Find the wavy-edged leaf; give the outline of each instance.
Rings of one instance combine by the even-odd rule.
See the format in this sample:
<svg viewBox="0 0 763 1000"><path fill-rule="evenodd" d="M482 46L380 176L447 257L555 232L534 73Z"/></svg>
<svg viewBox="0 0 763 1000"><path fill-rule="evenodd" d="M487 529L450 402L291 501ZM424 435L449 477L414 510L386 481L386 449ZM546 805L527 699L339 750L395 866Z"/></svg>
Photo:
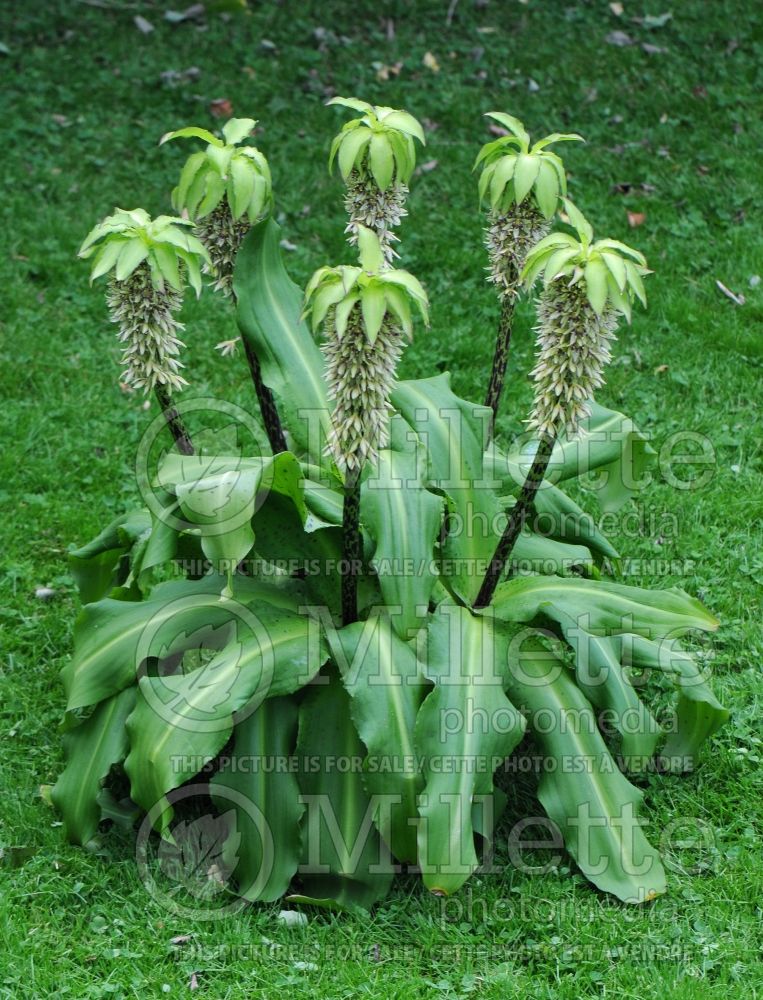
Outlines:
<svg viewBox="0 0 763 1000"><path fill-rule="evenodd" d="M545 576L517 577L497 587L493 604L497 617L508 622L534 622L540 617L561 622L564 615L591 635L607 636L632 633L651 639L681 636L693 630L711 631L717 629L719 623L698 600L679 588L649 590L601 580L590 580Z"/></svg>
<svg viewBox="0 0 763 1000"><path fill-rule="evenodd" d="M300 706L297 757L302 766L297 775L306 811L303 817L303 856L299 871L301 891L288 899L341 910L367 910L389 892L393 872L388 850L381 841L374 820L378 806L365 790L359 764L367 754L352 721L350 697L334 667L329 667L305 694Z"/></svg>
<svg viewBox="0 0 763 1000"><path fill-rule="evenodd" d="M68 553L69 567L77 585L82 603L87 604L97 601L124 582L128 571L121 561L139 541L146 540L152 529L151 515L146 509L138 509L118 516L89 543Z"/></svg>
<svg viewBox="0 0 763 1000"><path fill-rule="evenodd" d="M232 621L239 606L262 601L296 611L304 599L304 589L299 582L282 577L255 578L241 577L237 583L236 601L221 600L220 593L225 578L212 575L196 580L171 581L157 585L148 599L137 602L107 598L85 606L75 622L73 656L61 671L69 712L96 704L135 682L138 672L150 658L179 656L188 648L198 647L203 638L203 629L213 630Z"/></svg>
<svg viewBox="0 0 763 1000"><path fill-rule="evenodd" d="M124 768L130 780L132 799L148 810L156 808L155 825L163 831L172 814L166 795L197 773L225 745L233 730L236 713L255 711L267 698L285 696L306 685L327 659L328 650L308 617L259 603L245 615L235 614L226 644L206 664L190 672L157 676L146 674L140 678L135 708L127 723L131 748Z"/></svg>
<svg viewBox="0 0 763 1000"><path fill-rule="evenodd" d="M64 735L64 750L67 761L66 767L51 790L51 799L62 815L66 836L71 842L83 845L88 843L95 834L101 818L99 799L104 781L113 765L122 761L128 752L128 740L125 723L135 704L136 689L131 687L103 701L81 725Z"/></svg>
<svg viewBox="0 0 763 1000"><path fill-rule="evenodd" d="M670 678L677 689L677 704L675 722L660 753L661 766L665 770L680 772L690 770L695 766L698 752L702 744L719 730L728 720L730 713L720 703L708 685L706 677L697 662L695 655L683 649L672 638L654 642L635 635L629 636L619 636L620 655L624 662L631 663L637 667L658 670Z"/></svg>
<svg viewBox="0 0 763 1000"><path fill-rule="evenodd" d="M317 457L322 454L330 427L330 412L323 375L323 358L306 325L300 318L303 302L301 290L291 281L284 267L280 248L281 230L275 221L269 218L253 226L238 252L233 284L237 300L237 319L242 335L259 359L263 381L274 394L281 419L298 449Z"/></svg>
<svg viewBox="0 0 763 1000"><path fill-rule="evenodd" d="M524 721L505 694L494 645L496 635L488 618L474 616L465 608L443 603L432 617L429 628L425 672L434 685L418 712L414 736L417 753L424 757L426 785L418 807L421 818L418 835L419 861L424 883L433 893L449 895L460 888L479 863L474 844L473 809L493 794L493 772L504 757L510 755L524 733ZM480 826L484 834L484 815Z"/></svg>
<svg viewBox="0 0 763 1000"><path fill-rule="evenodd" d="M297 729L298 707L295 699L286 696L266 699L258 709L236 725L234 732L234 744L220 769L210 782L213 800L221 811L235 809L236 829L241 838L230 838L224 846L223 858L236 879L239 895L249 900L272 901L284 895L297 869L302 851L300 821L304 810L296 777L287 765L294 751Z"/></svg>
<svg viewBox="0 0 763 1000"><path fill-rule="evenodd" d="M460 597L469 603L475 599L481 584L485 565L492 557L496 543L494 526L503 509L486 476L483 457L487 441L490 412L489 408L458 398L451 390L449 373L431 378L397 383L392 394L393 405L416 431L429 452L428 486L446 497L451 527L442 545L442 559L452 560L453 574L448 579Z"/></svg>
<svg viewBox="0 0 763 1000"><path fill-rule="evenodd" d="M375 820L383 838L399 861L415 864L417 857L417 796L423 789L423 779L415 764L414 730L417 714L425 693L425 685L414 650L396 635L389 617L385 614L378 614L361 623L357 622L338 631L332 629L327 632L334 660L338 665L346 688L350 695L352 718L368 753L364 766L364 783L367 794L385 806L378 810Z"/></svg>
<svg viewBox="0 0 763 1000"><path fill-rule="evenodd" d="M372 562L377 574L385 605L396 609L392 619L394 628L402 638L407 639L421 627L426 617L428 604L438 577L434 561L434 551L442 523L443 500L425 488L421 476L427 460L422 448L413 445L405 451L385 450L380 453L376 471L364 483L361 495L361 521L374 543Z"/></svg>
<svg viewBox="0 0 763 1000"><path fill-rule="evenodd" d="M566 847L588 879L601 889L628 903L643 903L665 892L665 875L658 853L646 839L638 813L644 795L622 775L599 733L591 706L561 663L535 639L525 640L520 655L509 659L505 686L510 699L528 714L528 728L533 732L539 748L549 761L540 778L538 796L545 810L561 831Z"/></svg>
<svg viewBox="0 0 763 1000"><path fill-rule="evenodd" d="M596 476L586 485L595 495L604 512L616 511L632 496L648 484L648 466L653 463L656 453L649 443L648 437L638 429L630 418L616 411L610 410L592 400L590 416L580 422L579 433L572 438L564 438L556 442L546 474L547 479L553 483L595 472ZM519 448L513 447L508 456L508 460L529 469L538 441L530 441Z"/></svg>

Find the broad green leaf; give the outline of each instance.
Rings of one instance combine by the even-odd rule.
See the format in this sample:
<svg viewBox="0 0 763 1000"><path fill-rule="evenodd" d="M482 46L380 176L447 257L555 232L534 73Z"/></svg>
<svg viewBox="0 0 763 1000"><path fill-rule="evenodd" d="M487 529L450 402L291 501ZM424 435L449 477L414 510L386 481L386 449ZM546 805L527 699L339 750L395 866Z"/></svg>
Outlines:
<svg viewBox="0 0 763 1000"><path fill-rule="evenodd" d="M593 231L592 227L583 214L567 197L563 201L565 210L571 224L577 231L584 244L588 244L593 238Z"/></svg>
<svg viewBox="0 0 763 1000"><path fill-rule="evenodd" d="M620 733L622 740L622 753L630 771L646 770L662 733L661 728L624 673L620 658L621 637L600 637L592 635L571 618L561 613L557 618L565 638L574 651L577 686L597 710L607 712L610 722Z"/></svg>
<svg viewBox="0 0 763 1000"><path fill-rule="evenodd" d="M382 844L374 820L380 805L365 792L360 764L367 754L352 721L350 697L333 665L307 691L300 706L297 758L302 765L297 775L306 810L302 820L303 840L302 862L298 871L302 886L299 896L288 898L341 910L367 910L389 892L393 871L388 849Z"/></svg>
<svg viewBox="0 0 763 1000"><path fill-rule="evenodd" d="M207 150L207 159L213 166L222 179L227 177L231 161L235 152L234 147L225 146L221 148L216 146L210 146Z"/></svg>
<svg viewBox="0 0 763 1000"><path fill-rule="evenodd" d="M304 810L296 777L288 767L296 739L298 708L295 699L285 696L268 699L235 727L233 747L226 755L222 766L210 782L213 800L222 813L234 808L238 836L229 838L224 847L223 860L236 879L238 895L249 900L272 901L284 895L298 866L302 851L300 821Z"/></svg>
<svg viewBox="0 0 763 1000"><path fill-rule="evenodd" d="M237 302L237 319L242 336L259 359L264 383L274 394L281 419L297 448L316 457L322 454L330 425L330 413L323 376L324 361L307 325L300 320L303 300L301 291L290 279L284 267L280 247L281 229L271 218L252 227L238 252L233 284Z"/></svg>
<svg viewBox="0 0 763 1000"><path fill-rule="evenodd" d="M416 864L417 855L417 797L423 788L423 779L415 763L414 730L417 714L425 693L425 685L415 654L409 645L400 639L387 614L380 614L337 631L332 629L327 632L334 660L339 666L345 686L350 695L352 719L368 752L364 766L364 788L369 795L384 805L378 812L375 820L383 838L399 861Z"/></svg>
<svg viewBox="0 0 763 1000"><path fill-rule="evenodd" d="M67 712L96 704L135 682L139 672L151 658L179 656L187 649L203 646L207 635L214 638L215 630L236 621L241 605L247 607L254 602L261 601L295 610L304 599L303 589L297 581L274 577L259 579L242 577L237 580L236 601L221 600L220 593L225 578L213 575L197 580L170 581L156 586L147 600L137 602L106 598L85 606L75 622L73 656L63 669L61 675L67 697Z"/></svg>
<svg viewBox="0 0 763 1000"><path fill-rule="evenodd" d="M535 195L539 208L546 219L552 218L556 211L559 201L559 180L553 166L546 159L539 159L539 168L534 182L535 186ZM517 184L515 177L515 189Z"/></svg>
<svg viewBox="0 0 763 1000"><path fill-rule="evenodd" d="M607 301L608 290L607 283L607 271L604 263L601 259L589 261L585 266L584 271L588 299L595 313L600 316L602 314Z"/></svg>
<svg viewBox="0 0 763 1000"><path fill-rule="evenodd" d="M161 273L162 278L173 288L177 291L182 291L183 286L178 265L178 258L174 248L166 244L156 244L152 249L151 254L155 259Z"/></svg>
<svg viewBox="0 0 763 1000"><path fill-rule="evenodd" d="M178 138L198 138L210 144L220 147L224 145L222 141L207 130L199 127L189 126L178 130L166 133L160 140L160 146L168 141Z"/></svg>
<svg viewBox="0 0 763 1000"><path fill-rule="evenodd" d="M546 476L548 480L555 483L593 473L586 485L595 495L603 511L616 511L632 496L649 483L648 466L653 462L656 454L649 444L648 439L629 418L618 412L610 410L592 400L590 416L581 421L579 433L570 439L566 438L556 441ZM523 446L513 448L508 457L509 462L520 464L523 469L529 469L538 441L529 441Z"/></svg>
<svg viewBox="0 0 763 1000"><path fill-rule="evenodd" d="M660 754L663 769L678 772L693 769L700 746L724 725L730 714L720 703L711 690L694 654L682 649L673 638L655 642L636 636L618 636L622 661L638 667L657 670L665 674L675 685L678 693L675 729L670 731Z"/></svg>
<svg viewBox="0 0 763 1000"><path fill-rule="evenodd" d="M543 150L548 146L557 142L564 141L578 141L585 142L582 136L576 133L568 133L564 134L558 133L552 133L533 144L532 151L534 153Z"/></svg>
<svg viewBox="0 0 763 1000"><path fill-rule="evenodd" d="M213 758L229 739L238 713L255 711L265 699L290 694L307 684L328 657L327 648L307 617L262 603L252 606L248 614L236 613L224 645L207 663L186 673L141 676L135 708L127 723L131 749L124 766L130 780L132 799L148 811L158 806L155 825L162 830L172 814L166 795L196 774L207 760Z"/></svg>
<svg viewBox="0 0 763 1000"><path fill-rule="evenodd" d="M628 903L643 903L665 892L665 876L658 852L647 842L638 813L644 796L620 772L599 733L592 707L559 661L535 639L525 640L520 653L511 644L505 685L510 700L528 714L528 726L550 766L544 767L538 789L538 799L563 835L565 845L587 878L599 888Z"/></svg>
<svg viewBox="0 0 763 1000"><path fill-rule="evenodd" d="M125 723L135 703L136 691L132 686L100 703L84 723L64 735L63 742L67 765L51 791L51 799L62 815L66 836L71 842L83 845L88 843L94 836L101 818L101 810L98 799L104 781L113 765L122 761L129 750Z"/></svg>
<svg viewBox="0 0 763 1000"><path fill-rule="evenodd" d="M434 893L448 895L458 890L480 863L474 848L473 807L493 795L493 771L521 740L525 722L504 693L492 625L486 618L473 616L467 609L450 604L440 604L429 625L425 674L435 685L424 701L417 716L414 739L417 751L425 760L425 787L418 806L421 818L418 835L419 862L425 886Z"/></svg>
<svg viewBox="0 0 763 1000"><path fill-rule="evenodd" d="M363 225L359 225L357 231L359 258L363 270L369 274L375 275L381 270L385 262L379 239L374 231Z"/></svg>
<svg viewBox="0 0 763 1000"><path fill-rule="evenodd" d="M369 163L371 172L379 187L384 192L391 183L394 171L394 160L391 147L387 137L383 134L377 133L372 136L369 149Z"/></svg>
<svg viewBox="0 0 763 1000"><path fill-rule="evenodd" d="M679 588L648 590L600 580L568 579L549 576L516 577L498 586L493 606L497 617L508 622L533 622L542 617L560 622L560 616L567 616L579 627L594 635L605 636L634 633L650 639L681 636L693 630L714 631L719 623L698 600Z"/></svg>
<svg viewBox="0 0 763 1000"><path fill-rule="evenodd" d="M490 410L455 396L450 387L450 377L447 373L433 378L398 382L392 393L392 404L415 430L428 449L429 465L427 473L429 487L445 496L449 515L450 529L442 544L442 556L454 568L448 582L463 600L469 603L475 599L480 587L486 563L491 559L496 545L495 523L502 513L502 507L484 468L484 452L487 441Z"/></svg>
<svg viewBox="0 0 763 1000"><path fill-rule="evenodd" d="M355 166L359 166L366 149L371 141L372 133L370 129L360 128L346 134L339 148L338 157L338 163L341 175L346 181Z"/></svg>
<svg viewBox="0 0 763 1000"><path fill-rule="evenodd" d="M120 256L126 241L116 237L112 237L101 246L94 260L90 276L90 281L92 282L112 269Z"/></svg>
<svg viewBox="0 0 763 1000"><path fill-rule="evenodd" d="M126 576L126 569L120 570L120 562L136 543L147 538L152 529L151 516L147 510L141 509L119 515L92 541L81 547L70 551L68 557L70 569L77 585L82 603L87 604L98 600L123 583Z"/></svg>
<svg viewBox="0 0 763 1000"><path fill-rule="evenodd" d="M512 116L505 113L495 112L491 112L484 115L495 120L505 127L508 131L517 137L524 146L526 148L529 143L529 136L520 120Z"/></svg>
<svg viewBox="0 0 763 1000"><path fill-rule="evenodd" d="M423 145L426 142L424 132L421 125L413 115L401 110L393 110L383 118L384 126L397 129L411 136L417 138Z"/></svg>
<svg viewBox="0 0 763 1000"><path fill-rule="evenodd" d="M380 453L377 468L363 485L361 496L361 521L374 543L372 563L376 568L380 588L386 605L398 610L392 616L393 628L406 640L422 626L437 578L437 571L434 565L434 549L442 526L443 500L426 489L422 477L425 472L426 456L422 448L410 446L406 451L385 450Z"/></svg>
<svg viewBox="0 0 763 1000"><path fill-rule="evenodd" d="M244 159L234 157L230 164L230 172L233 191L233 198L228 198L234 219L239 219L246 213L253 196L255 188L255 174L250 164Z"/></svg>
<svg viewBox="0 0 763 1000"><path fill-rule="evenodd" d="M205 182L203 196L194 214L197 218L203 218L214 210L221 202L225 194L225 182L222 177L218 174L209 170L204 174Z"/></svg>
<svg viewBox="0 0 763 1000"><path fill-rule="evenodd" d="M377 337L384 318L386 307L386 302L382 286L377 283L371 283L362 289L360 301L365 332L370 343L374 343Z"/></svg>
<svg viewBox="0 0 763 1000"><path fill-rule="evenodd" d="M226 143L235 145L241 142L249 136L257 123L254 119L246 118L232 118L226 122L222 128L222 132L225 139Z"/></svg>
<svg viewBox="0 0 763 1000"><path fill-rule="evenodd" d="M136 237L125 242L116 263L115 277L117 281L125 281L147 257L149 251L147 246L140 238Z"/></svg>
<svg viewBox="0 0 763 1000"><path fill-rule="evenodd" d="M352 98L334 97L327 102L327 106L336 105L344 106L362 113L367 113L373 111L373 106L359 99Z"/></svg>
<svg viewBox="0 0 763 1000"><path fill-rule="evenodd" d="M196 153L192 153L185 162L185 165L180 173L180 178L173 194L172 202L176 209L180 210L184 206L188 190L207 159L206 153L200 152Z"/></svg>
<svg viewBox="0 0 763 1000"><path fill-rule="evenodd" d="M516 160L516 166L513 175L514 190L516 203L520 204L531 190L540 169L541 162L538 157L527 154L520 154Z"/></svg>

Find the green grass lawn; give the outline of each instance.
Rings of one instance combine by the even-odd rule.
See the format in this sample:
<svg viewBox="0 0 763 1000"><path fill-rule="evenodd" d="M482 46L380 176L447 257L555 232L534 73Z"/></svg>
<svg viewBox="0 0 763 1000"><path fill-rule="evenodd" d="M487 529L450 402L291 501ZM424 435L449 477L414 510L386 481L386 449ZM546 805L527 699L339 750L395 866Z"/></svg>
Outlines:
<svg viewBox="0 0 763 1000"><path fill-rule="evenodd" d="M461 1L446 25L447 2L254 2L251 16L174 24L163 19L164 3L1 2L5 104L2 166L4 243L0 263L4 439L0 460L3 507L2 593L0 997L184 997L195 971L199 996L445 997L763 997L760 932L762 895L761 660L763 282L760 151L763 72L763 14L755 0L683 0L669 8L666 0L624 0L620 17L602 0ZM651 262L650 307L623 330L600 402L631 414L663 457L652 486L609 527L613 543L634 560L624 582L649 586L679 585L700 596L723 622L714 644L715 689L733 715L691 775L644 780L650 837L664 846L670 893L644 909L629 909L595 892L570 864L542 877L517 873L476 876L445 905L408 879L368 919L309 913L307 926L287 928L277 922L278 906L256 906L216 924L175 918L149 896L137 876L132 837L115 830L95 853L71 847L38 790L61 770L59 669L66 661L78 602L65 554L136 500L135 445L157 408L118 388L117 347L99 287L91 289L75 251L91 225L116 205L164 212L184 151L156 145L163 132L190 122L215 128L210 102L227 98L236 114L262 120L258 143L270 160L292 274L302 283L318 264L346 260L340 185L324 169L328 145L344 115L323 103L336 92L408 109L428 123L428 142L402 231L404 265L424 280L433 301L433 324L404 356L403 377L451 369L457 393L483 398L498 307L487 284L472 161L488 134L482 112L508 109L536 132L577 130L589 143L564 149L575 201L605 233L639 246ZM185 306L190 394L224 397L253 408L251 387L242 358L222 358L212 346L235 335L232 315L209 295ZM522 306L499 431L508 440L519 432L530 401L531 313ZM692 467L670 464L669 440L683 430L708 437L715 460L700 489L677 489ZM525 777L511 785L511 814L533 806L533 782ZM738 306L718 290L717 280L747 301ZM140 12L155 28L143 35L132 22ZM34 596L40 585L57 592L47 604ZM625 32L634 45L607 42L612 32ZM627 213L644 214L643 225L630 229ZM498 843L498 863L507 862L505 835Z"/></svg>

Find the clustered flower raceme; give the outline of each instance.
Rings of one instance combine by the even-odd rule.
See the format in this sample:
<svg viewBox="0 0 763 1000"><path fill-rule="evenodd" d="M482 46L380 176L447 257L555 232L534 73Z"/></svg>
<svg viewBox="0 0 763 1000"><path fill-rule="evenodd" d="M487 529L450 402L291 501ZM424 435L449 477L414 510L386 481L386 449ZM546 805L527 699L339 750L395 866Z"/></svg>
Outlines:
<svg viewBox="0 0 763 1000"><path fill-rule="evenodd" d="M579 238L566 233L553 233L540 242L527 258L522 277L529 288L541 275L544 281L538 307L536 364L531 374L534 384L534 402L528 426L542 437L555 437L565 429L569 435L575 433L581 420L590 414L590 402L596 389L604 384L604 370L611 359L610 344L614 338L619 314L630 322L632 301L637 297L645 306L646 300L642 277L649 272L642 254L620 242L606 239L593 242L593 229L583 215L568 199L564 203L568 218Z"/></svg>
<svg viewBox="0 0 763 1000"><path fill-rule="evenodd" d="M387 268L382 247L377 235L365 226L357 226L360 266L322 267L315 272L306 289L306 315L310 315L314 331L323 324L325 340L323 347L329 398L335 403L327 450L341 473L349 478L357 476L366 460L375 461L381 448L388 444L389 398L404 340L412 338L411 302L418 307L424 322L428 324L428 302L426 294L417 279L406 271Z"/></svg>
<svg viewBox="0 0 763 1000"><path fill-rule="evenodd" d="M335 158L347 187L345 205L349 220L345 231L352 246L358 243L358 227L364 226L374 231L380 242L385 261L389 263L398 256L392 244L399 240L394 231L406 214L405 203L408 193L408 183L415 167L415 149L414 138L425 144L424 132L419 122L407 112L370 104L353 98L336 97L327 103L345 106L362 113L362 117L347 122L332 143L328 170L332 170Z"/></svg>
<svg viewBox="0 0 763 1000"><path fill-rule="evenodd" d="M79 256L85 258L94 257L90 281L111 273L107 297L111 318L119 329L118 339L123 346L121 363L126 367L122 377L126 384L146 392L160 387L178 391L187 383L180 373L183 366L178 356L183 345L177 334L184 327L175 317L182 304L185 281L189 282L198 295L201 290L201 264L209 259L203 245L186 228L191 224L186 220L162 215L154 220L142 209L127 211L118 209L93 229L82 244Z"/></svg>
<svg viewBox="0 0 763 1000"><path fill-rule="evenodd" d="M579 135L554 133L530 145L530 137L521 122L513 116L498 112L487 113L511 133L482 146L475 162L475 169L482 164L479 186L480 202L488 201L490 208L486 242L490 263L490 279L496 286L500 297L516 297L520 286L520 274L528 254L536 244L548 234L560 199L566 192L566 175L560 157L546 148L552 144L561 141L583 141Z"/></svg>
<svg viewBox="0 0 763 1000"><path fill-rule="evenodd" d="M208 143L205 150L190 155L182 171L179 182L172 194L173 205L178 212L186 213L195 224L195 232L208 251L210 259L208 270L214 277L214 289L231 294L233 272L237 253L250 227L266 215L272 207L272 184L269 166L265 157L256 147L239 144L250 135L257 123L253 118L229 119L222 128L223 140L205 129L192 126L168 133L161 138L161 143L178 138L199 138Z"/></svg>

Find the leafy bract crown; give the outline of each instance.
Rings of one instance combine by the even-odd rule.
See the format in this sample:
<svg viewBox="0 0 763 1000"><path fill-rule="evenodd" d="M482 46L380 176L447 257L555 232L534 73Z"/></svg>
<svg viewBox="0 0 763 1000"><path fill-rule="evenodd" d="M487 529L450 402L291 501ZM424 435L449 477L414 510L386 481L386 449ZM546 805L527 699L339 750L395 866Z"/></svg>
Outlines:
<svg viewBox="0 0 763 1000"><path fill-rule="evenodd" d="M483 167L479 182L480 202L488 200L492 210L508 210L512 204L520 204L531 194L544 217L549 220L555 213L561 196L566 195L566 175L561 158L546 148L554 143L562 141L584 141L580 135L555 133L549 135L530 146L530 138L522 123L512 115L492 111L486 115L503 125L511 134L485 144L480 151L475 162L474 170L482 163Z"/></svg>
<svg viewBox="0 0 763 1000"><path fill-rule="evenodd" d="M422 126L412 115L405 111L382 106L374 106L354 98L335 97L327 104L344 106L363 113L361 117L350 120L333 140L330 153L329 166L330 171L336 158L343 179L347 181L353 170L364 173L367 169L380 189L385 191L393 181L407 184L415 168L416 156L414 138L425 145L425 138Z"/></svg>
<svg viewBox="0 0 763 1000"><path fill-rule="evenodd" d="M334 326L337 337L341 339L347 328L348 320L354 308L359 304L365 333L369 342L374 343L387 313L391 313L402 329L408 339L412 339L413 328L411 302L417 306L425 325L428 325L428 298L420 282L406 270L386 268L383 253L377 235L365 226L358 226L359 266L320 267L314 274L307 285L305 296L305 315L310 315L314 332L321 325L330 309L334 307Z"/></svg>
<svg viewBox="0 0 763 1000"><path fill-rule="evenodd" d="M143 262L147 263L154 288L163 289L166 284L180 293L184 286L184 271L197 296L201 293L201 262L209 262L208 254L202 243L187 229L192 223L184 219L163 215L153 219L141 208L128 211L118 209L100 223L88 234L79 251L80 258L94 257L90 277L91 282L113 270L116 281L126 281Z"/></svg>
<svg viewBox="0 0 763 1000"><path fill-rule="evenodd" d="M203 128L191 126L167 133L160 139L160 144L179 138L199 138L207 143L206 149L190 155L184 166L177 186L172 193L172 202L176 212L186 210L191 219L200 219L215 211L225 196L233 219L238 220L245 216L252 224L265 215L272 205L272 182L268 162L260 150L253 146L239 145L251 132L257 122L248 118L232 118L222 128L223 140Z"/></svg>
<svg viewBox="0 0 763 1000"><path fill-rule="evenodd" d="M577 238L569 233L555 232L541 240L528 256L521 277L528 289L542 275L545 288L557 279L568 278L570 286L584 280L587 298L597 315L601 315L608 306L625 317L630 323L632 302L636 297L645 307L646 299L643 276L650 273L643 255L638 251L616 240L606 239L594 241L592 226L570 200L564 198L564 206L570 225L576 230Z"/></svg>

